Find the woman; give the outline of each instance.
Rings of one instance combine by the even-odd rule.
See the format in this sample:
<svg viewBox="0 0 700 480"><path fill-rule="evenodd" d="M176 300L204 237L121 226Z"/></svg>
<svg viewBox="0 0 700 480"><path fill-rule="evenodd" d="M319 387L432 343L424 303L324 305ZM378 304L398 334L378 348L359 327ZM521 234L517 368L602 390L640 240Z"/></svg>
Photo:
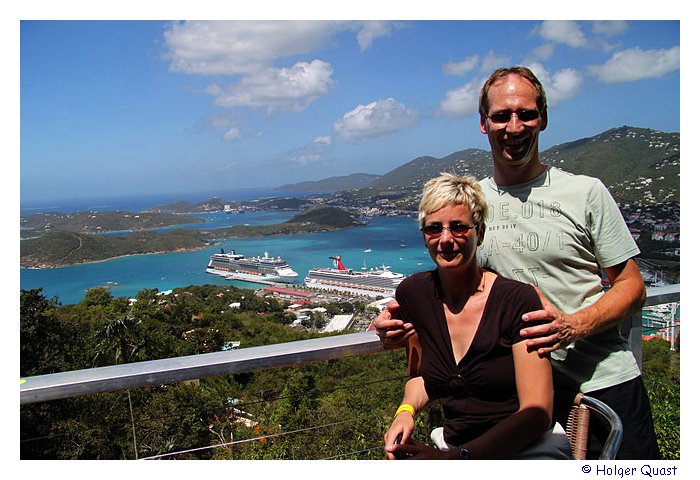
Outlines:
<svg viewBox="0 0 700 480"><path fill-rule="evenodd" d="M415 274L403 281L396 293L402 319L415 327L418 336L412 337L408 349L410 379L406 383L403 401L385 437L387 457L391 459L410 457L420 459L567 458L568 444L562 430L556 437L546 435L552 424L553 394L551 366L548 358L540 358L536 351L529 352L520 334L522 314L540 309L542 305L533 287L481 269L476 261L476 250L483 240L487 207L479 185L473 178L444 174L426 183L419 209L419 221L426 246L437 268L432 271ZM445 418L444 428L434 430L431 437L439 449L417 444L410 440L414 427L414 415L435 399L442 405Z"/></svg>

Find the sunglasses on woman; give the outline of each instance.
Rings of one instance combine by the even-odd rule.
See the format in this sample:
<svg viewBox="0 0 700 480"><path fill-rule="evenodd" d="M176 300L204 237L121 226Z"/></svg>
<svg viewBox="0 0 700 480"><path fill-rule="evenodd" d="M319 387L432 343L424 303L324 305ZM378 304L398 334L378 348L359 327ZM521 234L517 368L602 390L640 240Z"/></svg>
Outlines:
<svg viewBox="0 0 700 480"><path fill-rule="evenodd" d="M441 236L444 229L449 230L452 236L457 237L465 236L470 230L477 227L474 225L470 225L458 222L452 223L448 226L444 226L438 223L425 225L420 229L427 237L433 238Z"/></svg>

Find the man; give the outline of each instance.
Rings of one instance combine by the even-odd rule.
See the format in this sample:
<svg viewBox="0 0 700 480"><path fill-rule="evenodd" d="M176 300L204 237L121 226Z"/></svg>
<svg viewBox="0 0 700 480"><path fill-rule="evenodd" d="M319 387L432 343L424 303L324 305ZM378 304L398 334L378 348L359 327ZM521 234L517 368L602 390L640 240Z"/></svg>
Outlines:
<svg viewBox="0 0 700 480"><path fill-rule="evenodd" d="M546 324L525 328L522 333L529 348L537 349L540 355L551 354L556 391L584 392L610 405L621 418L625 434L618 454L619 459L660 459L652 421L649 402L635 358L617 328L621 321L638 311L645 302L645 287L634 258L640 253L612 197L599 180L581 175L572 175L540 162L538 139L548 122L546 96L541 83L529 69L522 67L495 70L484 84L479 98L480 129L489 139L493 162L493 176L480 181L490 207L484 241L478 252L478 263L507 277L533 284L540 294L544 309L523 315L525 321L548 320ZM396 348L414 333L411 325L391 317L389 308L376 319L374 325L386 348ZM602 267L612 287L604 293L599 274ZM605 429L600 425L591 427L591 434L602 442Z"/></svg>

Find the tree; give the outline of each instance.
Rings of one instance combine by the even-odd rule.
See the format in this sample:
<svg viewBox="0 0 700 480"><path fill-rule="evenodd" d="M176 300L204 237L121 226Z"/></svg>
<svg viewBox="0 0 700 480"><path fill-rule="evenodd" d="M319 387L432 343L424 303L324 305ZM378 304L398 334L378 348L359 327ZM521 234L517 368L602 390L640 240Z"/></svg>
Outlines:
<svg viewBox="0 0 700 480"><path fill-rule="evenodd" d="M660 339L643 341L643 379L649 396L657 439L663 459L680 459L680 355L678 351L671 351L668 343Z"/></svg>
<svg viewBox="0 0 700 480"><path fill-rule="evenodd" d="M108 306L114 298L111 293L108 289L100 287L95 288L91 288L87 290L81 303L86 306Z"/></svg>
<svg viewBox="0 0 700 480"><path fill-rule="evenodd" d="M140 328L141 321L130 314L126 314L108 320L104 326L96 332L96 337L100 340L97 344L94 360L94 365L103 365L127 363L140 359L142 350L144 346L144 341L143 334Z"/></svg>
<svg viewBox="0 0 700 480"><path fill-rule="evenodd" d="M62 353L62 329L60 323L52 313L60 306L56 297L47 300L40 289L21 290L20 295L20 376L31 376L41 374L52 373L63 370L65 363Z"/></svg>

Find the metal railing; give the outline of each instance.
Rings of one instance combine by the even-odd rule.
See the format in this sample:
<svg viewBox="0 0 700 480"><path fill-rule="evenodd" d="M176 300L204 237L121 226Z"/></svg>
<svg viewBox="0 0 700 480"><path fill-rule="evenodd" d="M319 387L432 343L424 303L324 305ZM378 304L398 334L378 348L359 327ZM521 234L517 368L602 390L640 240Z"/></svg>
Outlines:
<svg viewBox="0 0 700 480"><path fill-rule="evenodd" d="M351 356L378 353L384 350L375 332L362 332L308 340L228 351L86 369L24 378L20 380L20 405L67 398L83 395L227 375L265 369L284 367ZM647 288L647 306L680 301L680 283L664 287ZM628 326L623 326L623 331L627 333L630 344L641 369L642 319L641 313L632 319Z"/></svg>

